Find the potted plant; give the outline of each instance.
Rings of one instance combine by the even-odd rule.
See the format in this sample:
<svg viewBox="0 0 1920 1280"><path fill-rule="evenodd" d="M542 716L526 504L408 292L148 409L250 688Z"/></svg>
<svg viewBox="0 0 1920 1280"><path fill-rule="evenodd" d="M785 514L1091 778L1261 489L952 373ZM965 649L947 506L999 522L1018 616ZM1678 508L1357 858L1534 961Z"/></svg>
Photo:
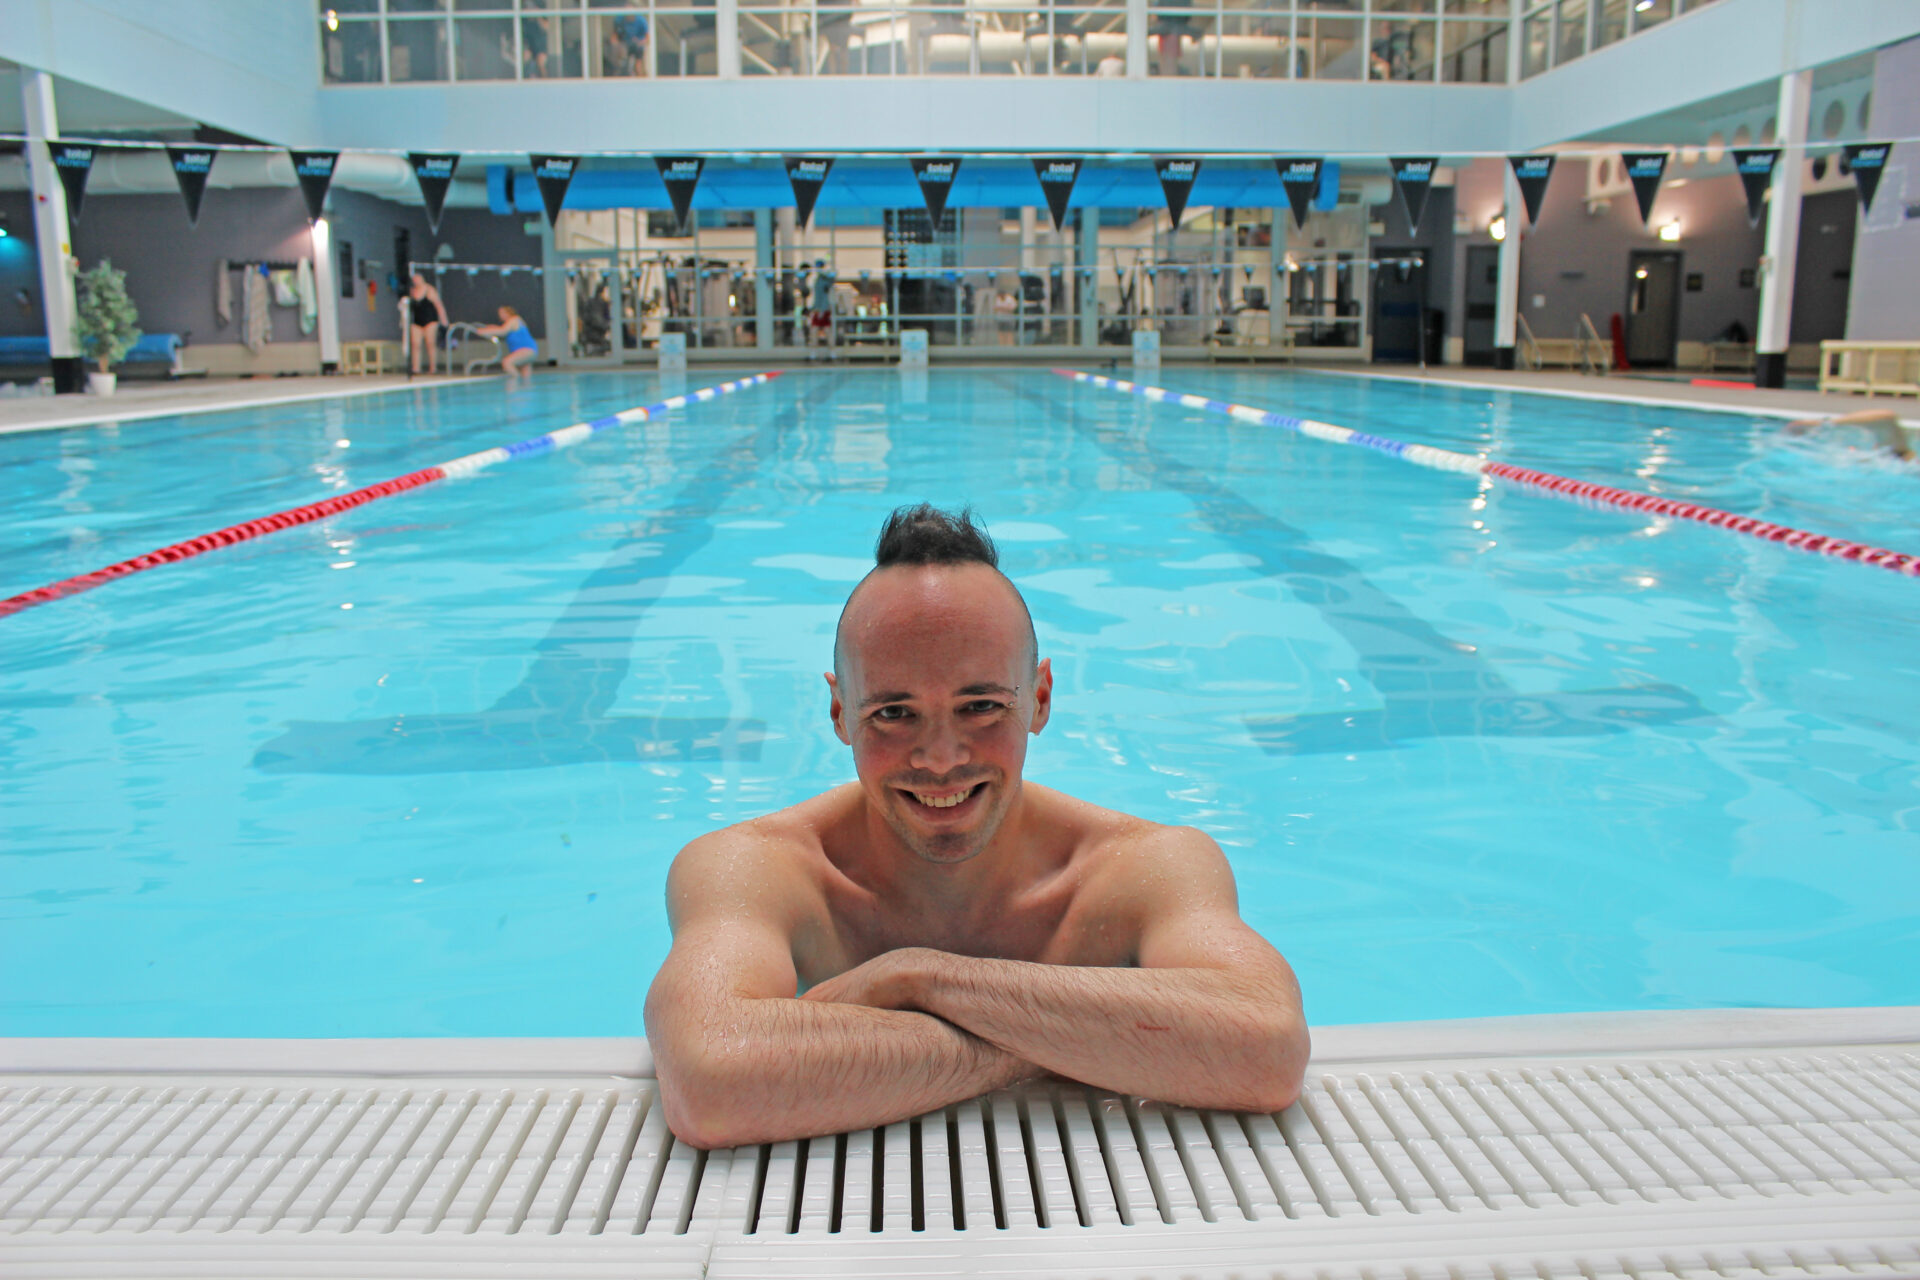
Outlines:
<svg viewBox="0 0 1920 1280"><path fill-rule="evenodd" d="M112 267L110 261L103 259L99 264L77 276L76 339L84 354L98 363L98 372L89 372L89 389L96 395L110 395L115 391L116 377L109 369L112 364L123 359L141 337L136 309L126 292L123 272Z"/></svg>

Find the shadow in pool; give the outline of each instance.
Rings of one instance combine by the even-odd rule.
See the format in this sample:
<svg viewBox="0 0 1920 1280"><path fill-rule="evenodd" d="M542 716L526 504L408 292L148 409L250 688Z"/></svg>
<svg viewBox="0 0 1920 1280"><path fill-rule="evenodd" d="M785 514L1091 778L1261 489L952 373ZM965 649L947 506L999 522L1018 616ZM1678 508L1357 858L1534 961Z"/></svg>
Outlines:
<svg viewBox="0 0 1920 1280"><path fill-rule="evenodd" d="M775 454L782 435L812 407L832 395L836 380L821 380L758 428L720 451L650 520L616 546L603 565L585 580L546 636L536 646L536 658L523 680L488 709L470 713L424 714L345 722L296 721L256 753L252 765L262 772L361 775L409 775L530 769L578 764L757 759L768 730L762 721L607 714L630 667L629 645L647 609L660 599L674 571L713 537L711 519L733 491Z"/></svg>
<svg viewBox="0 0 1920 1280"><path fill-rule="evenodd" d="M1385 704L1381 708L1247 718L1248 731L1261 749L1276 755L1340 753L1388 749L1408 741L1440 737L1570 737L1611 735L1642 727L1713 718L1688 689L1662 684L1543 694L1517 692L1469 646L1448 638L1362 574L1352 563L1327 552L1302 531L1253 505L1209 476L1111 421L1083 418L1075 392L1064 390L1043 396L1023 386L1015 389L1155 486L1183 494L1217 537L1252 560L1255 572L1271 578L1292 598L1311 605L1355 651L1361 673Z"/></svg>

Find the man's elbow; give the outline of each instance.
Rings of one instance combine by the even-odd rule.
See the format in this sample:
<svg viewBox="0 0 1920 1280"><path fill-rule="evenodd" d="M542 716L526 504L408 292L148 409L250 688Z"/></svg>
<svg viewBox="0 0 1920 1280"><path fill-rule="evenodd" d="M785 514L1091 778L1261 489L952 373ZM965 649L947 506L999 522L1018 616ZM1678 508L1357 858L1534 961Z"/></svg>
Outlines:
<svg viewBox="0 0 1920 1280"><path fill-rule="evenodd" d="M1233 1083L1231 1100L1222 1104L1228 1109L1252 1112L1276 1113L1293 1105L1301 1095L1310 1048L1309 1036L1304 1019L1296 1013L1260 1019L1249 1035L1238 1080Z"/></svg>
<svg viewBox="0 0 1920 1280"><path fill-rule="evenodd" d="M729 1086L724 1070L687 1064L663 1065L658 1075L659 1102L668 1127L678 1141L702 1150L733 1147L757 1140L752 1128L754 1120L743 1091Z"/></svg>

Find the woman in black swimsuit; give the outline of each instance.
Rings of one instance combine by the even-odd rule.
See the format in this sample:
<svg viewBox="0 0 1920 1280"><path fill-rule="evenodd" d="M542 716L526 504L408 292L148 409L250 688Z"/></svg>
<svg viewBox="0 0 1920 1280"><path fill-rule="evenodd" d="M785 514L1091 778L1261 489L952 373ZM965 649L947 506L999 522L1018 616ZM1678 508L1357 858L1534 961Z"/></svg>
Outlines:
<svg viewBox="0 0 1920 1280"><path fill-rule="evenodd" d="M428 373L436 372L437 335L441 326L447 323L447 314L437 289L420 272L414 272L410 281L408 309L411 332L410 352L412 373L420 374L421 352L426 351Z"/></svg>

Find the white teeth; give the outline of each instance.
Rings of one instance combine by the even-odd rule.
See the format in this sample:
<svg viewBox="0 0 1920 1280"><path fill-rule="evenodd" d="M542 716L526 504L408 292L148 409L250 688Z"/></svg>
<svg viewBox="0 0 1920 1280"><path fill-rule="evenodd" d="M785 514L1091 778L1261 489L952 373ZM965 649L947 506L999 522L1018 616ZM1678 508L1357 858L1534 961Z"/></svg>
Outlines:
<svg viewBox="0 0 1920 1280"><path fill-rule="evenodd" d="M931 796L921 793L913 793L920 803L929 807L938 808L947 808L956 806L973 794L973 788L963 792L944 797Z"/></svg>

